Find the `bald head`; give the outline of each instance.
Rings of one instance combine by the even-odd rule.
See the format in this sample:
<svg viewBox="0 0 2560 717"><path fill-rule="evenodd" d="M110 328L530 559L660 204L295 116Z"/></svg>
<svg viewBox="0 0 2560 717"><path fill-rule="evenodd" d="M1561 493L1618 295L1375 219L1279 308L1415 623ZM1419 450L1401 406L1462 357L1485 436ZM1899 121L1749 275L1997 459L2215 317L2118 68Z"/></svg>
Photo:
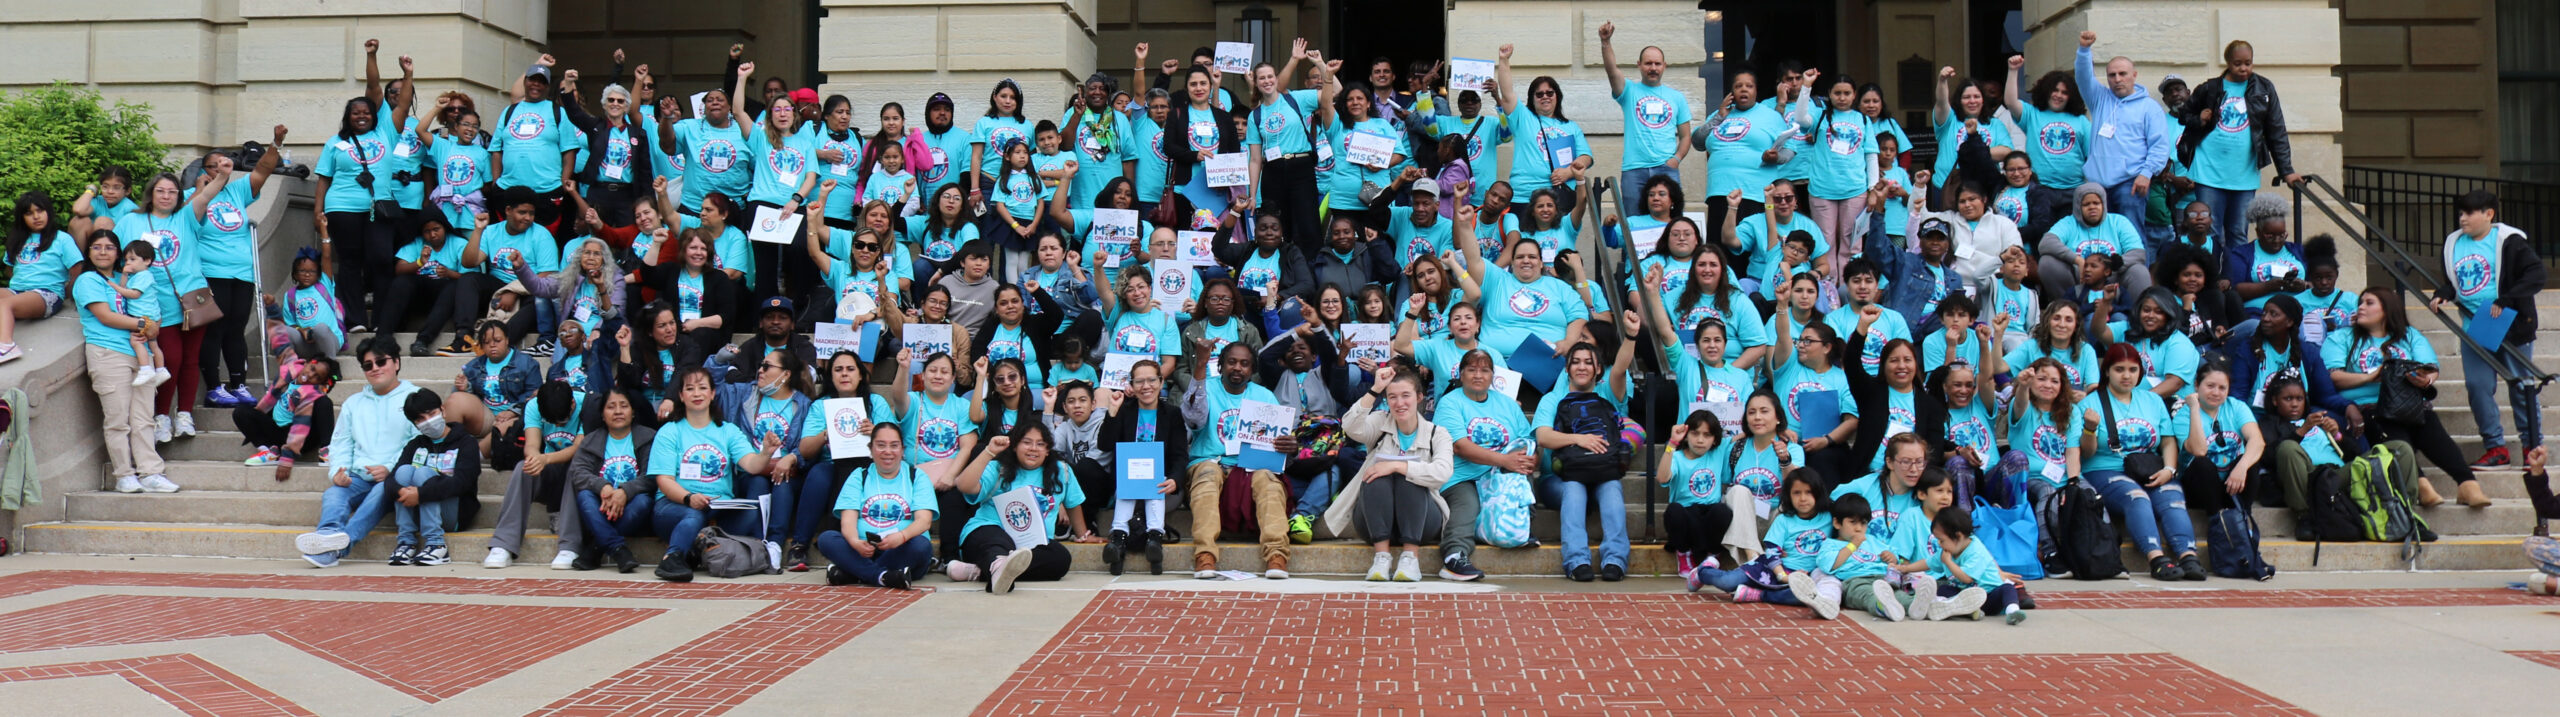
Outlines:
<svg viewBox="0 0 2560 717"><path fill-rule="evenodd" d="M2112 91L2119 97L2130 97L2139 91L2138 75L2132 60L2122 55L2110 59L2107 65L2107 81Z"/></svg>

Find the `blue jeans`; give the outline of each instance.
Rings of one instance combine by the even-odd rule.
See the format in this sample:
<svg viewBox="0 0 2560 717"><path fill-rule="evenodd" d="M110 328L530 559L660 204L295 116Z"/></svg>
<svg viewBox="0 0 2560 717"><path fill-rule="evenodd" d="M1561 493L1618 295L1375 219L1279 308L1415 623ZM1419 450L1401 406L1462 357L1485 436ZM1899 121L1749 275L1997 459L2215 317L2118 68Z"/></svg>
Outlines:
<svg viewBox="0 0 2560 717"><path fill-rule="evenodd" d="M1291 489L1300 493L1291 515L1321 517L1341 491L1343 476L1347 473L1356 474L1366 457L1366 452L1356 445L1347 444L1342 446L1333 459L1334 467L1304 480L1290 478Z"/></svg>
<svg viewBox="0 0 2560 717"><path fill-rule="evenodd" d="M1618 191L1620 195L1621 216L1630 217L1646 214L1642 204L1645 184L1654 176L1670 176L1676 184L1680 181L1679 171L1666 165L1646 168L1622 170ZM1490 182L1482 182L1482 186L1489 186Z"/></svg>
<svg viewBox="0 0 2560 717"><path fill-rule="evenodd" d="M2465 378L2465 389L2482 437L2484 449L2506 445L2504 431L2495 400L2499 380L2490 363L2464 347L2458 346L2454 349L2460 354ZM2540 412L2538 392L2528 392L2509 387L2511 407L2515 414L2520 444L2527 447L2540 445L2542 441L2539 425ZM2529 357L2532 352L2532 341L2515 345L2515 353L2511 356L2501 355L2498 360L2509 365L2510 370L2521 373L2531 370L2525 361L2516 356ZM2511 457L2511 463L2520 465L2523 460L2522 454Z"/></svg>
<svg viewBox="0 0 2560 717"><path fill-rule="evenodd" d="M324 491L321 519L314 531L320 533L346 533L350 539L350 546L341 556L358 544L376 527L390 507L395 504L389 490L382 489L382 483L361 477L368 475L359 469L349 468L350 483L345 486L332 485Z"/></svg>
<svg viewBox="0 0 2560 717"><path fill-rule="evenodd" d="M2236 243L2250 241L2246 217L2247 208L2256 194L2256 190L2227 190L2210 187L2199 183L2196 187L2198 201L2202 201L2213 214L2217 236L2217 250L2225 249ZM2173 214L2183 214L2176 209L2172 207Z"/></svg>
<svg viewBox="0 0 2560 717"><path fill-rule="evenodd" d="M665 538L670 553L689 552L694 549L697 535L709 518L709 511L695 509L681 503L661 500L651 502L652 528Z"/></svg>
<svg viewBox="0 0 2560 717"><path fill-rule="evenodd" d="M2163 551L2172 557L2194 553L2194 531L2180 482L2174 478L2160 486L2147 488L2137 479L2120 471L2092 470L2085 473L2086 478L2097 486L2107 507L2118 516L2130 537L2146 552Z"/></svg>
<svg viewBox="0 0 2560 717"><path fill-rule="evenodd" d="M1603 534L1600 563L1624 568L1629 558L1630 542L1626 527L1624 492L1617 479L1594 485L1566 481L1553 474L1538 478L1537 491L1540 501L1557 506L1560 516L1562 563L1566 571L1592 563L1586 520L1595 496Z"/></svg>
<svg viewBox="0 0 2560 717"><path fill-rule="evenodd" d="M2133 193L2133 181L2129 179L2123 182L2106 187L2106 200L2110 211L2125 217L2145 240L2146 256L2158 256L2158 248L2146 231L2147 207L2146 197ZM2157 186L2151 191L2160 191Z"/></svg>
<svg viewBox="0 0 2560 717"><path fill-rule="evenodd" d="M399 543L422 547L445 546L446 516L458 507L459 497L436 500L422 500L414 507L399 505L393 497L395 492L386 486L384 497L396 518ZM418 487L443 474L420 466L406 465L393 469L392 484L401 487Z"/></svg>
<svg viewBox="0 0 2560 717"><path fill-rule="evenodd" d="M765 476L741 474L735 481L738 489L736 497L750 499L760 496L769 496L769 509L772 513L760 524L752 510L721 511L718 521L724 530L741 537L752 536L779 544L785 542L793 533L795 504L803 486L798 483L803 477L777 485ZM827 503L832 504L832 495Z"/></svg>
<svg viewBox="0 0 2560 717"><path fill-rule="evenodd" d="M1743 569L1723 570L1710 565L1702 565L1695 568L1702 584L1732 594L1745 583L1747 576ZM1773 604L1788 605L1802 605L1788 589L1761 592L1760 601Z"/></svg>
<svg viewBox="0 0 2560 717"><path fill-rule="evenodd" d="M601 509L601 499L594 491L576 491L578 515L584 526L586 539L603 553L624 547L626 537L644 535L650 530L653 513L653 496L646 494L631 494L619 519L607 518ZM563 546L564 549L585 550L584 546Z"/></svg>
<svg viewBox="0 0 2560 717"><path fill-rule="evenodd" d="M880 586L878 575L893 570L904 572L909 581L922 577L933 553L933 547L927 536L919 535L895 548L877 550L872 558L865 558L854 551L843 534L836 530L827 530L816 535L813 547L831 563L843 568L857 580L867 585Z"/></svg>
<svg viewBox="0 0 2560 717"><path fill-rule="evenodd" d="M534 302L536 321L536 333L546 340L556 341L556 333L560 318L556 300L551 298L537 298Z"/></svg>
<svg viewBox="0 0 2560 717"><path fill-rule="evenodd" d="M834 461L821 460L808 465L802 476L787 484L784 492L797 494L789 507L778 502L775 506L776 514L790 518L787 534L792 540L809 545L819 531L835 527L833 505L841 488L842 478L835 475Z"/></svg>

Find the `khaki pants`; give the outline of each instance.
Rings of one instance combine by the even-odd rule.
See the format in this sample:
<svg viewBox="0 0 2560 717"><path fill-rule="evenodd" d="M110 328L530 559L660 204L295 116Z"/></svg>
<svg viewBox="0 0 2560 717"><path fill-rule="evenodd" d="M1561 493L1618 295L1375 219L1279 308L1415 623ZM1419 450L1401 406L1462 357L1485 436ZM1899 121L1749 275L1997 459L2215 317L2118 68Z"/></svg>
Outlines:
<svg viewBox="0 0 2560 717"><path fill-rule="evenodd" d="M156 451L152 407L154 392L132 386L132 381L140 365L134 356L94 346L85 346L87 366L93 390L99 397L102 415L102 428L113 477L159 475L165 473L165 466Z"/></svg>
<svg viewBox="0 0 2560 717"><path fill-rule="evenodd" d="M1215 555L1221 526L1220 511L1221 499L1228 467L1215 461L1204 461L1191 467L1189 476L1190 508L1196 554ZM1272 472L1256 470L1251 473L1251 483L1262 556L1266 563L1275 558L1286 559L1289 551L1287 490L1284 480Z"/></svg>

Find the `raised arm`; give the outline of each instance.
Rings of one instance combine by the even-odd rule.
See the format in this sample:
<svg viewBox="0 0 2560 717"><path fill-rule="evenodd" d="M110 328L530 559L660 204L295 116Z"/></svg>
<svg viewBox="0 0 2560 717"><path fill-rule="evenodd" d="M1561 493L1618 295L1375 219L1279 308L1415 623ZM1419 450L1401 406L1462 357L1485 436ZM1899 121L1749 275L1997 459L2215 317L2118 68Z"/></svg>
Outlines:
<svg viewBox="0 0 2560 717"><path fill-rule="evenodd" d="M1602 61L1612 98L1622 96L1625 90L1625 79L1619 67L1612 42L1615 28L1613 22L1605 22L1598 30Z"/></svg>
<svg viewBox="0 0 2560 717"><path fill-rule="evenodd" d="M1498 57L1496 71L1496 98L1498 106L1505 117L1515 110L1516 101L1509 89L1512 83L1511 58L1514 52L1514 45L1504 44L1498 48Z"/></svg>
<svg viewBox="0 0 2560 717"><path fill-rule="evenodd" d="M2023 70L2024 60L2023 55L2013 55L2008 58L2007 70L2004 74L2004 87L2003 100L2004 106L2012 116L2024 122L2023 107L2019 92L2019 79Z"/></svg>
<svg viewBox="0 0 2560 717"><path fill-rule="evenodd" d="M383 101L384 95L378 61L379 40L369 38L364 42L365 54L365 96L370 104L379 104Z"/></svg>
<svg viewBox="0 0 2560 717"><path fill-rule="evenodd" d="M2111 114L2113 106L2111 102L2105 102L2098 99L2112 97L2112 93L2095 70L2092 49L2097 36L2095 32L2083 30L2078 37L2078 46L2073 64L2074 78L2080 94L2084 99L2092 122L2103 122L2106 114Z"/></svg>
<svg viewBox="0 0 2560 717"><path fill-rule="evenodd" d="M1950 115L1950 83L1956 76L1956 70L1951 66L1943 66L1938 74L1934 87L1934 101L1931 116L1933 123L1946 123Z"/></svg>
<svg viewBox="0 0 2560 717"><path fill-rule="evenodd" d="M824 222L824 209L827 205L827 196L839 186L834 180L826 180L820 184L816 198L808 203L803 209L805 213L804 227L806 250L821 276L829 275L836 260L827 251L828 228Z"/></svg>
<svg viewBox="0 0 2560 717"><path fill-rule="evenodd" d="M263 185L280 165L281 148L287 135L288 130L285 125L280 124L273 127L273 140L252 171L249 179L252 198L262 193ZM424 132L426 123L421 123L420 129ZM422 135L422 143L429 138Z"/></svg>

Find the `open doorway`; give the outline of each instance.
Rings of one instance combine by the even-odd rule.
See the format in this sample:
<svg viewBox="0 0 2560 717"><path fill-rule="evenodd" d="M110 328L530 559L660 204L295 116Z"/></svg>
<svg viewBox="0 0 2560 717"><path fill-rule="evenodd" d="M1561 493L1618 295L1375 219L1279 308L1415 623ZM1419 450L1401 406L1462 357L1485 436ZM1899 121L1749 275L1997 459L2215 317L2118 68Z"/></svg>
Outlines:
<svg viewBox="0 0 2560 717"><path fill-rule="evenodd" d="M1429 64L1446 56L1446 7L1442 0L1334 0L1328 7L1329 55L1344 60L1340 78L1343 83L1369 82L1374 61L1382 58L1390 63L1400 83L1412 75L1411 68L1418 61L1427 69Z"/></svg>

